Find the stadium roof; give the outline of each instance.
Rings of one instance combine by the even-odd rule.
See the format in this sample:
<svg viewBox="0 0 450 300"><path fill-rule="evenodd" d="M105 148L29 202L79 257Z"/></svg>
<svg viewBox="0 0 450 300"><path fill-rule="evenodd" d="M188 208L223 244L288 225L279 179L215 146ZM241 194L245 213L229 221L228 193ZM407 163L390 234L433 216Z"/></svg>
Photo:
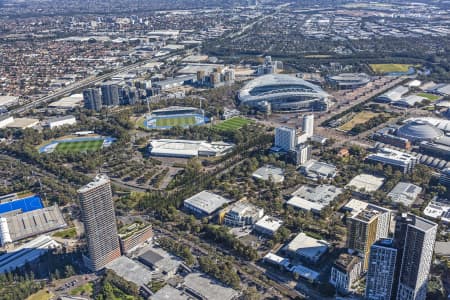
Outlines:
<svg viewBox="0 0 450 300"><path fill-rule="evenodd" d="M185 111L189 111L198 110L198 108L192 107L175 106L171 106L169 107L168 107L156 110L153 110L152 113L161 113L170 112L175 111L173 112Z"/></svg>
<svg viewBox="0 0 450 300"><path fill-rule="evenodd" d="M330 76L329 79L336 82L341 86L345 86L349 85L352 86L356 84L360 85L367 84L372 79L367 74L363 73L342 73L334 76Z"/></svg>
<svg viewBox="0 0 450 300"><path fill-rule="evenodd" d="M239 98L242 102L265 100L272 95L282 94L285 95L296 95L301 94L318 98L326 98L330 96L318 86L297 77L285 74L270 74L268 75L260 76L247 83L239 92Z"/></svg>
<svg viewBox="0 0 450 300"><path fill-rule="evenodd" d="M9 216L0 217L0 219L5 219L7 224L0 225L1 229L0 234L0 239L3 243L5 233L9 236L11 240L10 242L14 242L22 239L60 229L67 226L59 207L55 205L50 207L43 208L27 212Z"/></svg>
<svg viewBox="0 0 450 300"><path fill-rule="evenodd" d="M0 274L14 270L23 266L27 263L31 262L35 260L46 253L51 249L59 246L60 245L48 236L44 235L36 238L25 244L20 247L0 256Z"/></svg>
<svg viewBox="0 0 450 300"><path fill-rule="evenodd" d="M398 128L395 135L405 138L409 140L414 141L432 140L443 136L445 134L441 130L434 126L424 121L416 120L407 123Z"/></svg>
<svg viewBox="0 0 450 300"><path fill-rule="evenodd" d="M200 141L186 140L164 139L159 139L150 141L150 151L151 155L156 156L179 157L211 156L220 156L226 154L234 148L234 144L222 142L210 142L199 140Z"/></svg>

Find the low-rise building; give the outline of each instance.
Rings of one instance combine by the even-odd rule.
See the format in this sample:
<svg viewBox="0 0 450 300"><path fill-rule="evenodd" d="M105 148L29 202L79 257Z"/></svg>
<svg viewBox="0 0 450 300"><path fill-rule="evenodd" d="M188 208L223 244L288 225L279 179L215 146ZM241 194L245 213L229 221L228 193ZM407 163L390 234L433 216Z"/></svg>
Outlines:
<svg viewBox="0 0 450 300"><path fill-rule="evenodd" d="M252 175L252 177L258 179L263 180L265 181L270 180L275 183L282 183L284 180L284 171L280 168L269 165L260 168L255 171Z"/></svg>
<svg viewBox="0 0 450 300"><path fill-rule="evenodd" d="M137 258L139 262L145 265L153 270L152 275L152 279L167 279L173 277L182 263L182 261L177 258L173 257L161 248L150 247L142 249Z"/></svg>
<svg viewBox="0 0 450 300"><path fill-rule="evenodd" d="M323 208L327 206L338 196L342 193L342 189L331 185L320 185L316 186L304 185L297 190L291 194L292 196L288 202L287 200L287 204L306 211L310 211L314 213L319 213Z"/></svg>
<svg viewBox="0 0 450 300"><path fill-rule="evenodd" d="M396 169L400 170L404 173L410 173L414 167L418 163L418 159L414 156L410 154L400 151L392 149L386 148L382 148L378 150L378 152L373 154L369 154L366 158L367 161L374 163L380 163L384 165L389 165Z"/></svg>
<svg viewBox="0 0 450 300"><path fill-rule="evenodd" d="M235 145L230 143L222 142L213 142L201 141L183 140L159 139L157 140L151 140L148 150L149 148L150 155L154 156L167 157L173 157L188 158L200 156L212 157L217 156L222 156L229 153L233 150Z"/></svg>
<svg viewBox="0 0 450 300"><path fill-rule="evenodd" d="M438 219L445 223L450 224L450 201L443 199L439 199L435 198L430 202L424 210L423 213L427 216L436 219Z"/></svg>
<svg viewBox="0 0 450 300"><path fill-rule="evenodd" d="M77 122L75 117L71 115L67 115L62 117L58 117L52 118L47 120L47 126L51 129L66 125L73 125Z"/></svg>
<svg viewBox="0 0 450 300"><path fill-rule="evenodd" d="M146 286L152 279L152 272L140 263L125 256L120 256L106 265L105 268L113 271L119 276L130 282L134 283L139 287Z"/></svg>
<svg viewBox="0 0 450 300"><path fill-rule="evenodd" d="M335 177L337 173L337 169L334 165L326 163L311 159L301 166L300 169L301 173L312 179L316 180L319 178L333 178Z"/></svg>
<svg viewBox="0 0 450 300"><path fill-rule="evenodd" d="M410 183L404 182L399 182L388 195L394 202L401 203L406 206L411 206L417 198L420 193L422 192L422 188L416 185Z"/></svg>
<svg viewBox="0 0 450 300"><path fill-rule="evenodd" d="M10 124L14 122L14 117L10 115L4 114L6 115L0 115L0 128L5 128Z"/></svg>
<svg viewBox="0 0 450 300"><path fill-rule="evenodd" d="M255 223L254 230L259 233L271 236L273 236L278 229L282 226L283 222L279 219L266 215L257 222Z"/></svg>
<svg viewBox="0 0 450 300"><path fill-rule="evenodd" d="M256 207L250 203L246 202L239 202L235 204L230 208L226 211L222 222L226 225L236 227L242 227L252 225L262 218L264 214L264 209Z"/></svg>
<svg viewBox="0 0 450 300"><path fill-rule="evenodd" d="M346 186L346 188L348 188L358 192L367 193L375 192L376 191L383 185L385 178L364 173L359 175L358 175L351 180Z"/></svg>
<svg viewBox="0 0 450 300"><path fill-rule="evenodd" d="M152 226L148 224L136 224L136 223L130 226L129 226L124 230L119 230L119 240L122 254L127 254L138 246L142 244L147 241L153 237L153 233Z"/></svg>
<svg viewBox="0 0 450 300"><path fill-rule="evenodd" d="M293 255L307 262L317 263L323 255L327 252L330 245L329 243L323 240L319 240L308 236L304 233L300 233L290 242L285 246L284 251L290 255Z"/></svg>
<svg viewBox="0 0 450 300"><path fill-rule="evenodd" d="M219 211L222 207L231 201L219 195L207 191L203 191L185 200L184 201L184 208L196 215L200 217L210 216Z"/></svg>
<svg viewBox="0 0 450 300"><path fill-rule="evenodd" d="M343 294L347 294L351 292L351 286L360 276L362 272L362 263L361 259L357 256L345 253L340 255L333 265L331 269L330 283L336 288L336 290Z"/></svg>

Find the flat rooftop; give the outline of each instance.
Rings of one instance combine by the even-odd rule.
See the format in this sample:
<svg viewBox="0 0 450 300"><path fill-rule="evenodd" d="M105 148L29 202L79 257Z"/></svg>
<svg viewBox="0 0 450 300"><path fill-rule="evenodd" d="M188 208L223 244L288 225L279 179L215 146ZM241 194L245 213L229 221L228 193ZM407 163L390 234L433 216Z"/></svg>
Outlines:
<svg viewBox="0 0 450 300"><path fill-rule="evenodd" d="M276 183L280 183L284 181L284 171L280 168L269 165L259 168L251 175L255 178L267 181L267 180L271 179L272 181Z"/></svg>
<svg viewBox="0 0 450 300"><path fill-rule="evenodd" d="M191 300L193 299L191 295L186 292L182 289L177 289L173 287L168 284L167 283L164 287L159 290L153 295L149 298L152 300Z"/></svg>
<svg viewBox="0 0 450 300"><path fill-rule="evenodd" d="M14 121L8 124L7 125L8 128L19 128L23 129L33 127L39 124L39 120L38 119L28 118L14 118Z"/></svg>
<svg viewBox="0 0 450 300"><path fill-rule="evenodd" d="M438 201L431 201L424 210L423 213L427 216L436 219L440 219L444 222L446 223L450 223L450 202Z"/></svg>
<svg viewBox="0 0 450 300"><path fill-rule="evenodd" d="M109 263L105 266L106 268L114 271L118 275L128 281L135 283L138 287L146 285L152 280L152 272L144 266L137 262L125 256L121 256Z"/></svg>
<svg viewBox="0 0 450 300"><path fill-rule="evenodd" d="M283 221L274 217L268 216L270 215L265 215L265 216L255 223L255 227L259 228L273 232L277 231L282 225L283 223Z"/></svg>
<svg viewBox="0 0 450 300"><path fill-rule="evenodd" d="M314 238L308 236L302 232L295 237L285 248L286 251L294 252L299 255L314 261L318 260L328 249L330 245L329 243L323 240L318 240Z"/></svg>
<svg viewBox="0 0 450 300"><path fill-rule="evenodd" d="M344 211L349 211L352 215L356 215L357 214L368 207L368 203L360 200L355 199L351 199L348 203L343 206L342 209Z"/></svg>
<svg viewBox="0 0 450 300"><path fill-rule="evenodd" d="M346 186L348 188L352 187L357 191L359 191L363 189L365 192L373 192L377 190L383 185L385 178L368 174L360 174L353 178Z"/></svg>
<svg viewBox="0 0 450 300"><path fill-rule="evenodd" d="M319 212L339 195L342 193L342 189L331 185L317 185L319 186L304 185L297 190L293 193L291 199L286 203L293 206L307 211L311 210Z"/></svg>
<svg viewBox="0 0 450 300"><path fill-rule="evenodd" d="M13 242L29 237L45 233L67 227L67 225L59 208L57 205L10 216L6 216L8 231L12 241Z"/></svg>
<svg viewBox="0 0 450 300"><path fill-rule="evenodd" d="M202 273L191 273L186 276L184 281L184 285L187 290L192 290L204 297L204 299L210 299L231 300L235 298L239 295L239 292L231 288L224 285L218 281Z"/></svg>
<svg viewBox="0 0 450 300"><path fill-rule="evenodd" d="M366 208L353 215L352 218L364 222L369 222L374 218L382 214L390 211L390 210L371 204L369 204Z"/></svg>
<svg viewBox="0 0 450 300"><path fill-rule="evenodd" d="M187 204L190 206L194 207L207 214L211 214L220 208L225 204L227 204L231 201L219 195L207 191L203 191L185 200L184 201L185 205Z"/></svg>
<svg viewBox="0 0 450 300"><path fill-rule="evenodd" d="M59 108L74 108L80 106L82 106L81 105L83 101L83 95L81 94L74 94L70 96L62 98L61 99L56 101L49 104L50 107Z"/></svg>
<svg viewBox="0 0 450 300"><path fill-rule="evenodd" d="M388 193L388 197L391 197L394 202L402 203L406 206L408 206L412 205L418 196L422 191L422 188L416 185L410 183L404 182L400 182Z"/></svg>
<svg viewBox="0 0 450 300"><path fill-rule="evenodd" d="M337 169L334 165L323 162L318 161L312 159L307 162L301 166L301 170L309 175L311 175L308 173L311 173L321 177L334 177L336 174Z"/></svg>
<svg viewBox="0 0 450 300"><path fill-rule="evenodd" d="M100 186L102 185L110 182L110 180L108 176L103 174L98 174L91 182L86 185L82 187L78 190L78 193L83 193Z"/></svg>

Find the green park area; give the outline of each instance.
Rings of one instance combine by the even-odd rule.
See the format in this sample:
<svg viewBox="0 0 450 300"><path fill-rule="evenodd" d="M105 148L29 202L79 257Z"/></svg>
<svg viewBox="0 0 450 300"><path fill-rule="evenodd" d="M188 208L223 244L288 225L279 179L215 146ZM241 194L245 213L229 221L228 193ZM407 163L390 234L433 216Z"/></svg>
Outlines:
<svg viewBox="0 0 450 300"><path fill-rule="evenodd" d="M364 111L358 113L350 120L341 126L338 129L346 132L349 131L354 127L359 124L362 124L373 118L377 116L379 114L371 112L365 111Z"/></svg>
<svg viewBox="0 0 450 300"><path fill-rule="evenodd" d="M397 72L408 72L409 68L414 66L410 64L370 64L370 67L373 71L374 72L378 74L392 73Z"/></svg>
<svg viewBox="0 0 450 300"><path fill-rule="evenodd" d="M95 151L101 149L103 144L103 139L97 140L75 141L66 141L58 143L55 150L60 153L69 153L84 152Z"/></svg>
<svg viewBox="0 0 450 300"><path fill-rule="evenodd" d="M53 295L50 291L50 293L45 289L43 290L41 290L34 294L33 294L26 299L27 300L48 300L53 299Z"/></svg>
<svg viewBox="0 0 450 300"><path fill-rule="evenodd" d="M70 295L75 296L87 296L91 297L93 292L93 284L90 282L75 288L70 291Z"/></svg>
<svg viewBox="0 0 450 300"><path fill-rule="evenodd" d="M59 231L53 234L54 237L57 237L67 239L73 239L77 237L77 235L76 228L74 227L66 229L65 230Z"/></svg>
<svg viewBox="0 0 450 300"><path fill-rule="evenodd" d="M219 130L222 131L236 131L248 124L252 122L251 120L245 118L239 117L234 117L232 118L224 121L218 124L214 125L214 128Z"/></svg>

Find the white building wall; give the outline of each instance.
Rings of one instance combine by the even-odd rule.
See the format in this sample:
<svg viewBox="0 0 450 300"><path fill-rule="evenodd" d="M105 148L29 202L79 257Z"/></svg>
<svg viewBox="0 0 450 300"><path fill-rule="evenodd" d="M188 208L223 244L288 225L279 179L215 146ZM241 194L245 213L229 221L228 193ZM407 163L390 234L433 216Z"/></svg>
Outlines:
<svg viewBox="0 0 450 300"><path fill-rule="evenodd" d="M279 147L287 151L289 150L293 150L295 149L296 141L296 129L292 128L284 127L277 127L275 131L275 146Z"/></svg>

